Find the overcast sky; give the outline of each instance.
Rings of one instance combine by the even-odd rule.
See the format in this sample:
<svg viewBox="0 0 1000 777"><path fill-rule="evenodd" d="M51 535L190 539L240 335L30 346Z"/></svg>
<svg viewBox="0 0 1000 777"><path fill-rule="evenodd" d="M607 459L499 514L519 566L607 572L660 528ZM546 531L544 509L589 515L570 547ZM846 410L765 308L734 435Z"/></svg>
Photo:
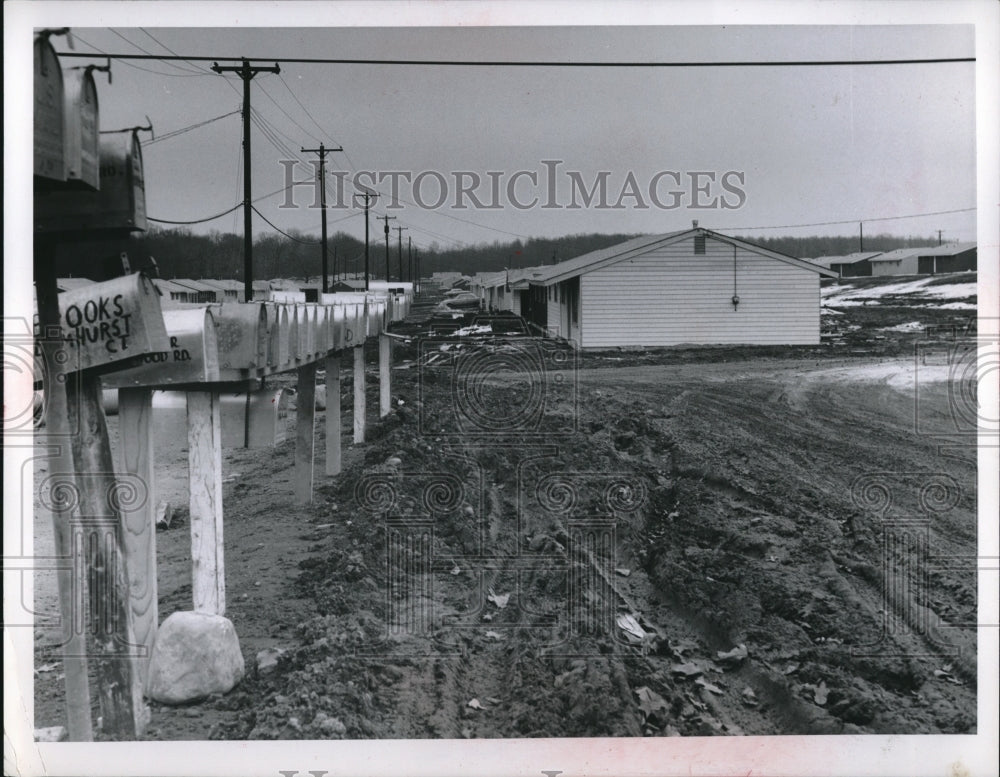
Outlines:
<svg viewBox="0 0 1000 777"><path fill-rule="evenodd" d="M252 126L254 198L284 187L283 159L313 159L299 148L341 144L347 153L330 155L331 170L424 174L419 192L400 178L401 208L388 210L418 245L451 245L585 232L667 232L699 220L702 226L753 235L858 234L857 220L866 220L865 234L932 235L942 228L944 240L975 240L975 211L887 221L877 219L975 207L975 63L809 67L642 68L466 67L288 63L285 57L583 61L747 61L971 57L976 54L972 26L938 26L318 29L74 28L75 51L205 55L230 66L238 55L266 65L281 64L281 75L261 74L252 83L252 107L265 127ZM191 221L223 211L242 200L241 118L236 114L153 144L143 136L148 214L161 219ZM211 62L115 61L112 84L98 74L102 129L153 122L157 137L240 108L242 82L210 72ZM293 208L280 208L282 193L256 205L278 227L319 234L320 215L309 189L298 187ZM603 170L609 207L539 207L572 203L574 180L591 189ZM365 223L356 209L331 209L330 228L363 237ZM494 209L477 209L457 192L455 171L468 171L483 179L475 194ZM243 232L239 211L191 229ZM447 201L437 209L426 208L440 198L436 172L445 178ZM303 181L312 171L300 161L293 174ZM834 221L850 224L762 229ZM491 180L499 181L499 198L491 202ZM272 228L255 216L255 232ZM56 38L57 49L68 51L66 39ZM375 187L390 195L388 179ZM384 195L374 212L386 213Z"/></svg>

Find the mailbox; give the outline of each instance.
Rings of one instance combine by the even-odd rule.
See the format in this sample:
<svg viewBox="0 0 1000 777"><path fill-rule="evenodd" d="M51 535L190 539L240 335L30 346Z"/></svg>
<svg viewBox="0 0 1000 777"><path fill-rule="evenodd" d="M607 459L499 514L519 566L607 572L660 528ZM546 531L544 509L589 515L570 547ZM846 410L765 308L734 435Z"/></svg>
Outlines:
<svg viewBox="0 0 1000 777"><path fill-rule="evenodd" d="M150 387L207 383L220 381L220 375L215 321L210 308L187 308L163 311L163 319L169 339L169 348L133 359L128 368L107 376L104 380L105 386L118 388L143 386Z"/></svg>
<svg viewBox="0 0 1000 777"><path fill-rule="evenodd" d="M331 307L324 305L316 305L316 312L315 341L315 352L319 355L324 354L331 350L329 334L328 316L331 314Z"/></svg>
<svg viewBox="0 0 1000 777"><path fill-rule="evenodd" d="M91 232L117 234L143 230L147 228L141 145L135 133L117 133L100 139L99 166L100 192L68 191L39 192L35 198L35 230L41 232Z"/></svg>
<svg viewBox="0 0 1000 777"><path fill-rule="evenodd" d="M99 142L99 112L98 95L91 68L74 68L67 71L64 83L64 120L65 162L66 180L93 190L100 189L99 163L100 159Z"/></svg>
<svg viewBox="0 0 1000 777"><path fill-rule="evenodd" d="M278 369L284 369L294 360L292 335L293 331L292 327L293 323L288 306L284 305L279 305L279 327L278 350L278 358L276 363L272 366Z"/></svg>
<svg viewBox="0 0 1000 777"><path fill-rule="evenodd" d="M308 305L296 305L295 308L298 315L299 327L299 358L306 360L311 358L313 354L313 344L315 340L313 331L315 324L314 307Z"/></svg>
<svg viewBox="0 0 1000 777"><path fill-rule="evenodd" d="M64 80L58 56L46 35L35 37L34 46L34 107L33 111L34 131L34 174L37 189L65 181L64 107Z"/></svg>
<svg viewBox="0 0 1000 777"><path fill-rule="evenodd" d="M249 441L249 447L272 447L286 439L289 418L290 394L286 389L266 388L249 393L249 403L247 393L225 394L220 395L221 445L227 448L240 448L245 446L245 441Z"/></svg>
<svg viewBox="0 0 1000 777"><path fill-rule="evenodd" d="M303 303L307 300L304 292L284 290L270 290L268 293L268 300L271 301L285 303Z"/></svg>
<svg viewBox="0 0 1000 777"><path fill-rule="evenodd" d="M61 334L68 348L76 351L68 362L82 369L120 363L125 360L164 350L169 344L158 293L150 280L139 272L100 283L91 284L59 294Z"/></svg>
<svg viewBox="0 0 1000 777"><path fill-rule="evenodd" d="M248 370L265 368L267 363L267 339L268 327L267 312L261 303L224 303L210 307L214 318L220 369L224 371L240 371L240 375L230 375L225 378L236 380L248 377Z"/></svg>

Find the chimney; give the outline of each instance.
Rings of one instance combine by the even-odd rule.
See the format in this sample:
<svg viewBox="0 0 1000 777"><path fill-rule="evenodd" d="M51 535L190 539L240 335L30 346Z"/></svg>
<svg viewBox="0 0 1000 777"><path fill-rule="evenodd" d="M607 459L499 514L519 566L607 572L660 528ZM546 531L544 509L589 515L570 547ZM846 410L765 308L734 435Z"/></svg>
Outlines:
<svg viewBox="0 0 1000 777"><path fill-rule="evenodd" d="M696 220L692 220L692 228L698 228L698 220L694 219Z"/></svg>

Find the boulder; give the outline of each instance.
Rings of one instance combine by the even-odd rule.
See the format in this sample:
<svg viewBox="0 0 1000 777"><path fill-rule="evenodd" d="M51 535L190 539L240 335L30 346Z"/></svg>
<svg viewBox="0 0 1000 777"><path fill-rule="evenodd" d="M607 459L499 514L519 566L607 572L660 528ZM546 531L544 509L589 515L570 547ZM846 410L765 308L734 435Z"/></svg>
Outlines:
<svg viewBox="0 0 1000 777"><path fill-rule="evenodd" d="M231 622L223 616L205 612L182 611L171 614L159 628L154 643L148 674L147 697L165 704L183 704L217 693L227 693L244 677L245 666L237 635Z"/></svg>

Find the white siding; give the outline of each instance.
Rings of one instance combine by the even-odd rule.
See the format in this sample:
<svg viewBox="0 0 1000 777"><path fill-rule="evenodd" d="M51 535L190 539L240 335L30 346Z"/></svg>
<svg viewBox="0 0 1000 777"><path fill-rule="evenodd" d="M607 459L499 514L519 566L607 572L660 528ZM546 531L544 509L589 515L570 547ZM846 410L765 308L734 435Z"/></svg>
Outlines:
<svg viewBox="0 0 1000 777"><path fill-rule="evenodd" d="M704 255L695 255L693 239L651 250L645 254L584 274L581 278L581 318L582 346L588 348L690 344L815 344L819 342L819 274L742 248L736 248L736 291L741 301L734 311L734 246L708 238Z"/></svg>
<svg viewBox="0 0 1000 777"><path fill-rule="evenodd" d="M553 286L546 289L547 297L546 313L547 317L546 327L551 336L563 336L564 332L561 326L561 305L557 298L557 293L558 286Z"/></svg>

